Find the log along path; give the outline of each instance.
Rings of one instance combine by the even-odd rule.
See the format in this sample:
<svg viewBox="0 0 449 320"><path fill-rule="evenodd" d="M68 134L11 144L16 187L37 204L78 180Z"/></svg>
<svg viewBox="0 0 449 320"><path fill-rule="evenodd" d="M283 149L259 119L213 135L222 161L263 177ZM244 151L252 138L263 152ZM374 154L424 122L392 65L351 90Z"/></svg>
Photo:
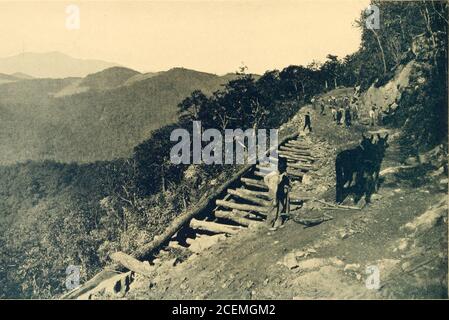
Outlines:
<svg viewBox="0 0 449 320"><path fill-rule="evenodd" d="M201 202L193 212L188 212L176 218L163 235L157 237L145 247L141 248L131 255L119 251L111 255L114 265L109 266L78 288L66 294L61 298L86 298L91 294L107 288L108 285L117 286L117 281L131 282L129 274L124 278L122 271L128 270L143 275L151 275L152 267L147 258L159 250L163 251L170 248L175 249L185 249L197 253L231 236L250 228L255 228L263 225L272 202L268 193L268 189L262 178L271 171L269 164L258 164L246 166L233 178L223 185L221 189ZM312 142L297 133L284 138L280 143L277 152L279 157L287 158L287 174L292 181L301 182L302 178L307 172L316 170L315 160ZM294 203L309 200L307 196L292 192L289 195L294 209ZM215 203L214 209L207 211L207 210L211 203ZM270 157L271 161L275 162L278 160ZM222 197L216 196L225 193Z"/></svg>

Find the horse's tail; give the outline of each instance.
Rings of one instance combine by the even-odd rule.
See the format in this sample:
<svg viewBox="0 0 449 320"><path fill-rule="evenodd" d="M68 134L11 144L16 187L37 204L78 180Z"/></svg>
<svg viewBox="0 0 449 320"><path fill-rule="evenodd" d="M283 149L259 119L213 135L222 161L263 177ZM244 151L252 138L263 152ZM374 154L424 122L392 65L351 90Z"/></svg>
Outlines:
<svg viewBox="0 0 449 320"><path fill-rule="evenodd" d="M343 168L341 163L341 159L340 155L337 155L335 163L336 181L336 202L339 203L343 201Z"/></svg>

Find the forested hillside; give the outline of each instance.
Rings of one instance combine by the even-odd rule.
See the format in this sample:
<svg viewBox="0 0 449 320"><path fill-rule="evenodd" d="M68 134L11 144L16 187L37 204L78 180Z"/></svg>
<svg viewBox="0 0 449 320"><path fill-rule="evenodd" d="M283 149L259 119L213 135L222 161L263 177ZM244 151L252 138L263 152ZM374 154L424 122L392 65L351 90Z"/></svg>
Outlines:
<svg viewBox="0 0 449 320"><path fill-rule="evenodd" d="M100 160L111 160L115 158L130 156L133 147L147 138L152 130L177 120L177 103L194 90L200 89L209 94L221 87L228 79L216 75L178 68L159 73L153 77L145 78L125 85L126 80L135 77L139 73L125 68L111 68L84 78L50 79L34 79L0 85L0 143L2 150L0 157L0 163L7 164L29 160L52 160L66 162L86 162Z"/></svg>
<svg viewBox="0 0 449 320"><path fill-rule="evenodd" d="M30 79L33 78L25 74L17 73L11 74L6 74L0 73L0 84L8 83L13 82L19 81L25 79Z"/></svg>
<svg viewBox="0 0 449 320"><path fill-rule="evenodd" d="M51 94L61 90L74 80L46 80L45 89L43 82L35 80L0 85L1 131L1 162L8 163L30 159L36 160L0 167L0 210L1 276L5 283L0 288L0 297L49 297L64 290L65 269L69 264L82 265L82 281L90 277L106 262L110 253L118 250L129 252L161 233L173 218L194 204L215 185L226 179L235 167L220 165L176 166L170 163L170 134L173 129L181 127L191 130L191 120L201 120L204 128L278 128L295 114L314 95L339 87L361 86L362 90L383 85L394 75L395 70L411 61L418 61L420 66L417 82L402 94L396 111L385 115L388 125L403 129L404 145L424 149L447 142L447 4L440 2L375 2L383 13L379 30L367 29L362 15L358 22L362 37L360 49L351 55L340 58L330 53L326 62L268 71L259 78L242 72L221 87L221 77L183 69L176 69L108 90L91 90L78 94L54 98ZM88 162L84 164L64 164L42 159Z"/></svg>

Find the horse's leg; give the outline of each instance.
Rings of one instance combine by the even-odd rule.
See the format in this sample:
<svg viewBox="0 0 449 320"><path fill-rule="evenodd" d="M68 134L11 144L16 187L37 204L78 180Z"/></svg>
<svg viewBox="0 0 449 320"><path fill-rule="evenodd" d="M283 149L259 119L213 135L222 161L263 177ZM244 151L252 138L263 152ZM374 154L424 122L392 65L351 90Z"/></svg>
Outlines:
<svg viewBox="0 0 449 320"><path fill-rule="evenodd" d="M353 172L353 165L355 165L351 162L347 160L346 166L342 169L342 174L343 176L341 185L342 189L341 194L342 194L341 198L341 202L345 199L347 195L351 193L351 188ZM348 161L349 162L349 166L348 163Z"/></svg>
<svg viewBox="0 0 449 320"><path fill-rule="evenodd" d="M343 178L342 175L343 175L342 171L342 167L340 163L339 164L339 159L336 159L335 165L336 177L336 202L339 203L342 201L343 186L342 183Z"/></svg>
<svg viewBox="0 0 449 320"><path fill-rule="evenodd" d="M374 183L375 185L374 176L373 178L374 173L370 172L368 172L365 185L365 200L367 204L371 202L371 197L374 192L375 187Z"/></svg>
<svg viewBox="0 0 449 320"><path fill-rule="evenodd" d="M340 185L341 183L337 177L336 186L336 202L339 203L341 202L342 194L342 187ZM337 172L337 176L338 178L338 174Z"/></svg>
<svg viewBox="0 0 449 320"><path fill-rule="evenodd" d="M355 203L356 203L361 199L365 192L364 187L365 183L364 182L364 171L362 167L360 165L355 172L355 181L354 190L356 195L354 199Z"/></svg>
<svg viewBox="0 0 449 320"><path fill-rule="evenodd" d="M362 198L363 194L363 192L361 192L362 188L361 187L362 180L359 175L359 173L360 172L356 171L356 176L355 183L353 188L354 198L354 203L358 203L358 201Z"/></svg>
<svg viewBox="0 0 449 320"><path fill-rule="evenodd" d="M348 172L345 173L343 170L344 174L343 172L343 182L342 184L344 188L348 188L350 187L350 183L348 184L349 180L348 176L349 176Z"/></svg>
<svg viewBox="0 0 449 320"><path fill-rule="evenodd" d="M349 187L355 187L356 185L357 175L357 171L353 171L351 174L349 181Z"/></svg>
<svg viewBox="0 0 449 320"><path fill-rule="evenodd" d="M373 193L377 193L378 191L378 179L377 172L374 172L373 175Z"/></svg>
<svg viewBox="0 0 449 320"><path fill-rule="evenodd" d="M379 188L380 184L379 186L379 178L380 168L377 168L374 175L374 184L375 192L378 192Z"/></svg>

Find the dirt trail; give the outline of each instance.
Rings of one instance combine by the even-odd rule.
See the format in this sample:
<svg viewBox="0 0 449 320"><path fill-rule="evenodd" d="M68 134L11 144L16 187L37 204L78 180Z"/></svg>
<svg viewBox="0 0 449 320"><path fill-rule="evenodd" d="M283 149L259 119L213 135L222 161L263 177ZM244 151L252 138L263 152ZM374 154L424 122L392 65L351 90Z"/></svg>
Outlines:
<svg viewBox="0 0 449 320"><path fill-rule="evenodd" d="M172 260L162 258L162 262L151 279L136 275L128 291L122 298L129 299L372 299L395 298L447 298L447 207L445 201L447 190L441 189L437 182L443 176L433 175L434 179L418 182L415 174L409 178L404 174L400 179L386 178L378 193L374 195L372 203L361 210L325 210L333 219L312 227L306 228L292 219L287 221L284 227L275 231L269 231L263 226L237 234L197 254L193 254L184 262L177 264ZM333 203L335 186L333 166L336 152L357 144L363 131L370 129L357 124L348 129L332 124L330 112L322 117L308 106L300 110L301 115L308 110L312 116L313 133L307 136L315 143L321 145L330 154L324 154L318 171L296 186L294 191L305 191ZM381 169L401 165L402 157L396 140L399 134L390 130L390 145ZM379 269L380 289L367 288L366 281L369 275L365 272L368 265ZM292 212L302 217L319 212L317 203L309 202L301 209ZM415 219L427 212L433 205L436 214L429 214L419 221Z"/></svg>

